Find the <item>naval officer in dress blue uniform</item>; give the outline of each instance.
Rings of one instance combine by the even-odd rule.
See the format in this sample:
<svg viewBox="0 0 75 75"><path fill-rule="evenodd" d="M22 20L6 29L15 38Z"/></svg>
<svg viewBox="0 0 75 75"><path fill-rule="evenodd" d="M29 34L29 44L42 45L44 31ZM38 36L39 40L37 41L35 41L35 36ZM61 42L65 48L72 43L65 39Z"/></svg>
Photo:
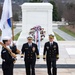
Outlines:
<svg viewBox="0 0 75 75"><path fill-rule="evenodd" d="M59 50L58 45L54 40L53 42L54 38L54 35L50 34L49 37L49 41L45 43L44 47L43 56L44 61L46 59L47 66L48 74L49 75L57 75L57 71L56 62L59 58ZM51 69L51 64L52 66L52 72Z"/></svg>
<svg viewBox="0 0 75 75"><path fill-rule="evenodd" d="M26 70L26 75L35 75L35 68L36 58L39 59L39 53L38 48L36 44L32 42L32 36L28 36L27 38L28 42L23 44L21 51L22 51L22 55L24 54L24 58ZM21 56L21 57L22 57L22 56Z"/></svg>

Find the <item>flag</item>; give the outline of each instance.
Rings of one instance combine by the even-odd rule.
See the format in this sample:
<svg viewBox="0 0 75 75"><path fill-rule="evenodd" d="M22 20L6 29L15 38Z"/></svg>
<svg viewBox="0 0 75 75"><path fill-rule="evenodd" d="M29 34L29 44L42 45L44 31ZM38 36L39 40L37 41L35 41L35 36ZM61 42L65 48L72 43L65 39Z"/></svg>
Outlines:
<svg viewBox="0 0 75 75"><path fill-rule="evenodd" d="M12 32L11 28L12 26L11 22L12 12L12 7L11 0L5 0L3 6L2 14L0 22L0 28L2 31L2 37L8 36L12 37Z"/></svg>

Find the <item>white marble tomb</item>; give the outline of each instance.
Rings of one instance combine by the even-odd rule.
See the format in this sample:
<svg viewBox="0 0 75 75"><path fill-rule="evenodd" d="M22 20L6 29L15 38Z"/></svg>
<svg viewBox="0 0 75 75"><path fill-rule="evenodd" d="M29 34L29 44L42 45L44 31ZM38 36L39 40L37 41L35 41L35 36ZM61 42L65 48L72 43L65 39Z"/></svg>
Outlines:
<svg viewBox="0 0 75 75"><path fill-rule="evenodd" d="M44 40L48 40L48 35L52 33L53 33L52 28L52 19L53 5L49 3L25 3L21 6L22 8L22 31L17 42L18 47L23 46L21 45L27 41L27 37L30 30L32 28L35 26L40 25L43 29L44 27L44 29L46 32L46 36Z"/></svg>

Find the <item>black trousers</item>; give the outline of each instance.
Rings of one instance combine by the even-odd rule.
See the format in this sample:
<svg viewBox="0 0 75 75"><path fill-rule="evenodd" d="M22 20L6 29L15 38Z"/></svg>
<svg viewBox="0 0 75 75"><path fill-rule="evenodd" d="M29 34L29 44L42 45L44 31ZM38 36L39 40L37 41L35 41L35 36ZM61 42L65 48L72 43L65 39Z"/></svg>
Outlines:
<svg viewBox="0 0 75 75"><path fill-rule="evenodd" d="M13 75L13 66L15 65L11 64L9 65L3 62L2 65L3 75Z"/></svg>
<svg viewBox="0 0 75 75"><path fill-rule="evenodd" d="M35 75L35 60L26 60L25 63L26 71L26 75Z"/></svg>
<svg viewBox="0 0 75 75"><path fill-rule="evenodd" d="M50 59L52 60L48 59L46 60L47 64L48 75L57 75L57 72L56 61L55 59ZM51 72L51 68L52 66L52 70Z"/></svg>

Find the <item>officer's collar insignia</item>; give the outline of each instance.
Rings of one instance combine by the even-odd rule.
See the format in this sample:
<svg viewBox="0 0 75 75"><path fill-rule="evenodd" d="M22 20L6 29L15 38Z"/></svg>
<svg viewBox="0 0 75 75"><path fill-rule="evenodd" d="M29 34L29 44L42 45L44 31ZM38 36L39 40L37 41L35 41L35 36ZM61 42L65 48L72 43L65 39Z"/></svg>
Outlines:
<svg viewBox="0 0 75 75"><path fill-rule="evenodd" d="M35 51L35 47L32 48L33 52Z"/></svg>

